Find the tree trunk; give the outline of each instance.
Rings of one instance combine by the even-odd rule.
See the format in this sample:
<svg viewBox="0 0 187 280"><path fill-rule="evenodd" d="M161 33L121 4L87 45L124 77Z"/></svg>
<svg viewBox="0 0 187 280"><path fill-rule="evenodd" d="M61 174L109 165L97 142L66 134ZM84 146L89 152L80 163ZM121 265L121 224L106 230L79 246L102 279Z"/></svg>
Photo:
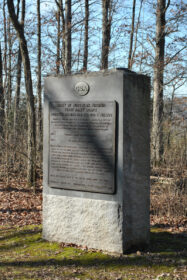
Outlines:
<svg viewBox="0 0 187 280"><path fill-rule="evenodd" d="M6 91L7 85L7 26L6 22L7 24L6 13L5 9L6 3L5 5L5 0L4 0L3 5L3 13L4 29L4 55L3 59L4 63L4 73L5 75L3 89L4 87L4 96Z"/></svg>
<svg viewBox="0 0 187 280"><path fill-rule="evenodd" d="M62 49L61 53L62 53L61 57L61 61L64 72L65 74L65 20L64 11L63 4L62 0L55 0L57 7L58 5L58 10L60 14L61 18L62 26ZM60 43L60 39L58 38L59 39L59 43ZM59 33L58 33L59 35L58 36L61 34ZM58 46L58 41L57 44ZM60 22L60 19L59 20ZM60 25L59 26L60 28ZM60 58L60 55L59 56Z"/></svg>
<svg viewBox="0 0 187 280"><path fill-rule="evenodd" d="M20 45L18 50L17 67L17 71L16 84L16 88L14 102L14 143L16 143L17 139L17 130L18 114L19 110L20 94L21 76L22 61ZM24 28L24 19L25 13L23 9L22 8L21 23L23 26ZM20 0L18 0L17 5L17 20L19 17L19 8Z"/></svg>
<svg viewBox="0 0 187 280"><path fill-rule="evenodd" d="M21 77L21 66L22 62L21 53L20 47L19 46L17 62L17 67L16 88L14 102L14 139L16 144L17 134L17 129L18 115L19 107L20 97L20 93Z"/></svg>
<svg viewBox="0 0 187 280"><path fill-rule="evenodd" d="M131 58L129 68L131 70L134 63L134 59L136 51L137 45L138 32L140 23L140 18L142 9L143 1L144 0L139 0L141 1L140 3L140 7L139 11L138 18L135 31L134 30L135 36L134 40L133 38L134 43L134 47L132 52L131 54ZM143 53L142 51L141 56L141 60L142 62ZM140 72L141 70L141 62L140 64Z"/></svg>
<svg viewBox="0 0 187 280"><path fill-rule="evenodd" d="M173 112L174 99L175 93L175 84L173 87L171 99L169 112L168 117L167 117L170 128L167 136L167 147L170 148L170 143L171 145L170 141L171 129L171 127Z"/></svg>
<svg viewBox="0 0 187 280"><path fill-rule="evenodd" d="M85 29L84 34L84 50L83 67L83 71L87 72L88 56L88 31L89 25L88 27L89 21L89 0L85 0L85 16L84 25Z"/></svg>
<svg viewBox="0 0 187 280"><path fill-rule="evenodd" d="M65 0L65 64L65 74L70 74L71 72L71 59L72 54L71 39L71 0Z"/></svg>
<svg viewBox="0 0 187 280"><path fill-rule="evenodd" d="M5 116L5 101L4 97L3 82L3 66L2 59L1 44L0 45L0 137L4 137L4 132Z"/></svg>
<svg viewBox="0 0 187 280"><path fill-rule="evenodd" d="M57 20L57 48L56 63L56 73L59 74L60 70L60 36L61 32L60 27L61 29L60 22L60 11L58 10L57 14L56 12Z"/></svg>
<svg viewBox="0 0 187 280"><path fill-rule="evenodd" d="M163 151L163 86L164 66L164 62L165 40L165 27L166 23L165 19L166 7L166 0L157 0L156 23L156 42L155 55L154 74L153 89L154 93L153 98L153 115L152 134L153 156L153 162L154 166L159 165L162 159Z"/></svg>
<svg viewBox="0 0 187 280"><path fill-rule="evenodd" d="M17 0L17 17L19 20L19 16L20 4L20 0Z"/></svg>
<svg viewBox="0 0 187 280"><path fill-rule="evenodd" d="M31 71L29 54L28 51L26 39L25 39L23 27L19 22L16 16L15 11L13 0L7 0L7 3L10 17L16 31L17 31L17 35L19 40L21 51L22 59L24 67L25 84L26 88L27 97L28 103L28 159L27 178L28 184L33 185L35 184L35 167L36 161L35 163L36 155L36 143L35 122L35 114L34 99L32 83ZM22 7L25 11L25 0L22 1L23 5Z"/></svg>
<svg viewBox="0 0 187 280"><path fill-rule="evenodd" d="M61 59L62 61L62 66L65 73L65 17L64 15L63 4L62 0L60 0L60 10L62 25L62 55Z"/></svg>
<svg viewBox="0 0 187 280"><path fill-rule="evenodd" d="M7 39L7 22L5 6L5 0L3 2L3 9L4 27L4 65L4 72L5 74L3 90L4 88L5 113L5 119L4 134L5 142L8 143L8 134L9 136L8 129L8 114L7 97L8 93L7 82L8 75L7 56L7 49L8 49L7 45L8 40ZM9 182L9 176L8 155L8 145L6 145L5 154L5 159L6 179L6 183L8 186Z"/></svg>
<svg viewBox="0 0 187 280"><path fill-rule="evenodd" d="M10 122L10 118L9 120L10 115L12 99L12 41L11 30L11 26L10 19L8 19L8 77L7 94L7 111L8 125ZM9 125L8 126L9 128Z"/></svg>
<svg viewBox="0 0 187 280"><path fill-rule="evenodd" d="M112 0L102 0L102 43L101 62L101 70L104 69L108 69L108 60L110 43L111 35L111 31L112 13L112 8L111 6Z"/></svg>
<svg viewBox="0 0 187 280"><path fill-rule="evenodd" d="M134 59L137 46L137 37L140 23L140 19L141 13L142 8L143 0L141 0L139 11L138 18L135 31L135 35L134 46L133 51L131 55L131 62L129 70L130 68L131 70L134 63ZM143 54L143 52L141 55L142 58ZM140 65L140 69L141 71L141 67Z"/></svg>
<svg viewBox="0 0 187 280"><path fill-rule="evenodd" d="M128 61L128 69L132 69L132 52L133 46L134 30L134 26L135 16L136 0L133 0L133 4L132 15L132 22L131 27L130 42L129 52Z"/></svg>
<svg viewBox="0 0 187 280"><path fill-rule="evenodd" d="M39 153L39 161L41 165L42 157L42 141L43 137L42 128L42 105L41 94L42 90L41 85L41 24L40 5L40 0L37 0L37 30L38 48L38 58L37 56L38 63L37 82L37 86L38 104L38 110L37 119L38 117L37 123L38 121L37 128L37 149Z"/></svg>

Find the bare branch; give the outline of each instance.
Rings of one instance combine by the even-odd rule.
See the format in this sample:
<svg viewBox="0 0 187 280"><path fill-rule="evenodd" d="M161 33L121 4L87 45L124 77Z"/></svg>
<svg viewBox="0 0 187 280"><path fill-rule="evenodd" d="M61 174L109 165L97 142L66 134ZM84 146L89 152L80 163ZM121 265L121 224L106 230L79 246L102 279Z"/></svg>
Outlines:
<svg viewBox="0 0 187 280"><path fill-rule="evenodd" d="M165 13L166 11L170 5L170 0L168 0L165 10Z"/></svg>
<svg viewBox="0 0 187 280"><path fill-rule="evenodd" d="M155 46L148 36L147 34L147 38L146 38L149 43L150 43L154 50L155 52L156 48Z"/></svg>
<svg viewBox="0 0 187 280"><path fill-rule="evenodd" d="M184 46L184 47L174 54L167 62L166 64L165 62L165 66L167 66L179 53L185 49L186 49L186 46Z"/></svg>

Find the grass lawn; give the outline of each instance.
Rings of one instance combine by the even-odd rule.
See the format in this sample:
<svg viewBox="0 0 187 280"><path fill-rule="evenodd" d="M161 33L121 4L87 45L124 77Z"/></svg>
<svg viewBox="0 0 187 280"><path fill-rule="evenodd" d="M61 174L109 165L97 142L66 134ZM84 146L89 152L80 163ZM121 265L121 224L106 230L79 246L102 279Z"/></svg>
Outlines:
<svg viewBox="0 0 187 280"><path fill-rule="evenodd" d="M187 238L184 233L179 234L170 233L158 228L152 228L151 233L151 244L148 252L137 252L132 254L120 256L113 256L92 250L84 250L74 247L65 247L61 244L53 242L48 242L42 239L41 233L42 229L40 225L33 226L15 227L10 227L6 226L0 227L0 279L6 280L7 279L37 279L82 279L86 280L97 279L109 280L132 279L164 279L168 280L170 279L183 280L187 279Z"/></svg>

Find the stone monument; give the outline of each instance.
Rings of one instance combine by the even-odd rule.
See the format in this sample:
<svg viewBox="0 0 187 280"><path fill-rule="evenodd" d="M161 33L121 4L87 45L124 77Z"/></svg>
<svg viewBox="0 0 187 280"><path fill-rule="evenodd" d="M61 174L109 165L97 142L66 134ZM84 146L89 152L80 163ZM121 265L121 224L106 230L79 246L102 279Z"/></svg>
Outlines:
<svg viewBox="0 0 187 280"><path fill-rule="evenodd" d="M76 244L111 252L121 253L133 247L140 248L149 242L149 159L150 155L149 138L149 106L150 84L149 78L124 69L113 69L113 70L63 76L47 76L45 83L44 108L44 152L43 157L44 177L43 182L44 186L43 195L43 237L48 240Z"/></svg>

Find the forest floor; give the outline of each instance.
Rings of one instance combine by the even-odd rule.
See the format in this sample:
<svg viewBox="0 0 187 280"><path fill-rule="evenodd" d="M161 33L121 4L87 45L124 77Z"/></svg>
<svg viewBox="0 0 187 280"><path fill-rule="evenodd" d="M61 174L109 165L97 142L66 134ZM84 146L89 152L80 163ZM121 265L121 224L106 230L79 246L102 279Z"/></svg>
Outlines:
<svg viewBox="0 0 187 280"><path fill-rule="evenodd" d="M160 280L164 279L169 280L187 280L187 217L184 215L171 216L173 215L159 215L157 211L151 210L151 239L150 246L146 252L139 251L126 255L111 255L98 251L77 247L72 244L60 244L43 240L41 235L42 229L41 223L42 207L42 181L38 179L36 192L28 188L24 179L11 178L8 185L4 181L0 181L0 279L4 280L9 279L33 279L37 280L42 279L67 279L100 280L145 279ZM159 194L158 189L153 188L151 192L152 201L158 201Z"/></svg>

